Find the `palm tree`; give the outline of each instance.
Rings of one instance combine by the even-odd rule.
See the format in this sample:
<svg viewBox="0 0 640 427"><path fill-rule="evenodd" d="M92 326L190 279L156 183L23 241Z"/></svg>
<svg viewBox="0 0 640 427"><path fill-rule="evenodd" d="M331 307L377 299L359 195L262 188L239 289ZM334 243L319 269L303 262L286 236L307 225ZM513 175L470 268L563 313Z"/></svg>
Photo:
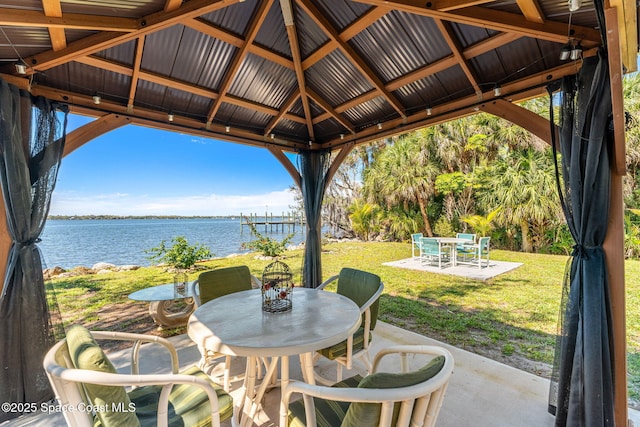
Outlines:
<svg viewBox="0 0 640 427"><path fill-rule="evenodd" d="M433 236L433 232L427 211L427 205L435 194L435 180L440 171L439 161L430 148L429 140L420 140L415 132L403 136L388 145L379 155L374 163L366 171L364 179L364 192L370 199L383 203L389 208L396 205L401 205L407 213L411 204L418 204L425 228L425 233L429 236Z"/></svg>
<svg viewBox="0 0 640 427"><path fill-rule="evenodd" d="M485 216L479 215L472 215L460 218L465 222L471 226L480 236L488 236L490 231L494 228L492 223L498 214L502 209L502 207L498 207Z"/></svg>
<svg viewBox="0 0 640 427"><path fill-rule="evenodd" d="M358 199L349 207L349 217L353 231L364 241L368 241L371 233L373 231L377 228L374 222L378 209L376 205L368 203L364 203L362 200Z"/></svg>
<svg viewBox="0 0 640 427"><path fill-rule="evenodd" d="M482 201L488 206L502 207L501 223L519 225L522 235L522 250L526 252L533 252L530 231L530 222L543 222L550 218L556 221L560 216L553 161L548 148L545 152L530 148L523 150L509 150L489 170L490 181L486 183L484 190L481 194Z"/></svg>

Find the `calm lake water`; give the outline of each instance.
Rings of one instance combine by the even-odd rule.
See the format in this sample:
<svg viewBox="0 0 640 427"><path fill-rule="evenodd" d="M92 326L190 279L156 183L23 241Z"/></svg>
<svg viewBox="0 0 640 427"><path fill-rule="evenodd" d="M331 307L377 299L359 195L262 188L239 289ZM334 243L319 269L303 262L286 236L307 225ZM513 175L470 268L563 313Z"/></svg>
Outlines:
<svg viewBox="0 0 640 427"><path fill-rule="evenodd" d="M240 219L224 218L181 218L179 219L126 219L104 220L48 220L38 246L42 251L44 267L49 268L57 266L67 269L82 265L89 267L99 262L106 262L118 265L126 265L131 264L147 266L152 264L145 250L159 245L163 239L169 246L173 237L184 236L191 246L197 243L205 245L219 258L232 254L249 252L241 248L241 244L255 239L247 226L241 226ZM285 226L284 231L265 231L264 225L257 225L257 230L264 235L280 240L293 230ZM296 235L290 243L297 245L305 240L305 227L298 224L295 228Z"/></svg>

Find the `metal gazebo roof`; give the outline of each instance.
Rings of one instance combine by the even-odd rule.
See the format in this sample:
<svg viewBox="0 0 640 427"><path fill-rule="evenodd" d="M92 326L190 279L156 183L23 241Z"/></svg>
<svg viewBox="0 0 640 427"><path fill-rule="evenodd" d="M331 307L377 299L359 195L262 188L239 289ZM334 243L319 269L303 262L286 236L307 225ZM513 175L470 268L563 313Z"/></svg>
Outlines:
<svg viewBox="0 0 640 427"><path fill-rule="evenodd" d="M473 113L487 103L499 100L516 101L543 94L547 82L577 71L581 60L560 60L561 48L580 46L584 55L592 55L601 41L592 4L586 1L542 0L497 1L475 0L436 1L317 0L247 1L175 0L0 0L0 72L3 77L41 95L69 103L74 112L100 117L114 112L136 123L259 146L272 146L291 151L306 148L332 150L350 142L360 143ZM634 1L618 4L623 59L628 71L635 69L637 42Z"/></svg>

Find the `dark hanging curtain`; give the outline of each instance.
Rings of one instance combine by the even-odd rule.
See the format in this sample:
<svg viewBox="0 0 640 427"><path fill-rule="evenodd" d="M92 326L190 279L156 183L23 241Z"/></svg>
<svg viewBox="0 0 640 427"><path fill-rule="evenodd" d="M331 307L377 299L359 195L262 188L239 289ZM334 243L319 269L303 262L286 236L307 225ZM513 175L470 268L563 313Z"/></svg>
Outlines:
<svg viewBox="0 0 640 427"><path fill-rule="evenodd" d="M610 174L609 147L613 145L611 96L606 48L600 50L597 56L585 59L579 75L565 77L561 83L561 101L559 131L563 188L558 178L558 188L567 223L575 243L566 271L560 310L559 329L549 402L550 410L556 417L556 426L599 427L614 425L613 340L608 276L605 255L602 245L606 234L609 208ZM596 8L602 18L602 1L596 0ZM604 19L600 20L600 29L604 30ZM554 89L549 87L550 98ZM553 107L551 120L553 124Z"/></svg>
<svg viewBox="0 0 640 427"><path fill-rule="evenodd" d="M66 106L39 97L35 97L0 79L0 181L6 212L8 230L13 242L9 253L0 302L0 402L37 403L54 398L42 365L43 358L55 338L45 291L40 252L36 244L45 224L64 146L68 110ZM0 421L20 415L17 413L0 412Z"/></svg>
<svg viewBox="0 0 640 427"><path fill-rule="evenodd" d="M300 170L302 181L302 193L307 224L307 232L303 268L303 287L315 288L322 282L321 252L321 212L330 160L330 154L326 152L311 151L300 152Z"/></svg>

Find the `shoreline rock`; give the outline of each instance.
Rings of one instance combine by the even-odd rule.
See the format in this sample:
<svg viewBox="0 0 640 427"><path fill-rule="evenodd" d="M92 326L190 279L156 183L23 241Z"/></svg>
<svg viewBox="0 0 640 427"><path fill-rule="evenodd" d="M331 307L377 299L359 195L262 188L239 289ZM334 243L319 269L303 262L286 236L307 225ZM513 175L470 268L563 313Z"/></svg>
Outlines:
<svg viewBox="0 0 640 427"><path fill-rule="evenodd" d="M124 265L118 266L114 264L103 262L95 263L91 268L84 266L78 266L68 270L63 269L62 267L57 266L50 268L43 269L43 276L45 280L56 278L61 278L92 274L105 274L122 271L134 271L142 267L138 265Z"/></svg>

